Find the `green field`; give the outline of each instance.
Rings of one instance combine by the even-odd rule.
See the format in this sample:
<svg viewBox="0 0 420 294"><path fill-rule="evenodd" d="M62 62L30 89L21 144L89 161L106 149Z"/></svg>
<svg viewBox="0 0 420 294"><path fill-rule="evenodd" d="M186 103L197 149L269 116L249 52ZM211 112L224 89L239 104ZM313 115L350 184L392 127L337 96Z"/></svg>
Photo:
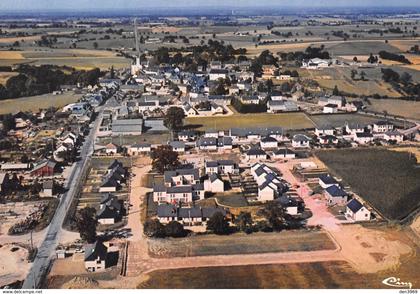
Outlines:
<svg viewBox="0 0 420 294"><path fill-rule="evenodd" d="M345 127L346 123L353 124L357 124L364 125L371 124L381 119L372 116L357 114L323 114L321 115L312 115L311 118L318 127L328 125L336 128L341 127Z"/></svg>
<svg viewBox="0 0 420 294"><path fill-rule="evenodd" d="M245 114L217 117L196 117L186 118L184 124L187 126L197 127L199 130L204 131L211 129L224 130L228 130L231 128L242 128L265 127L282 127L286 129L298 129L313 128L314 126L310 119L303 113L291 113L277 114L259 113L257 114Z"/></svg>
<svg viewBox="0 0 420 294"><path fill-rule="evenodd" d="M236 254L247 254L277 252L302 251L329 250L334 250L335 246L326 233L319 231L285 231L278 233L256 233L248 235L242 234L235 234L227 236L204 235L181 239L149 240L149 254L154 257L159 258L194 256L223 255Z"/></svg>
<svg viewBox="0 0 420 294"><path fill-rule="evenodd" d="M70 93L63 93L65 94L56 95L48 94L36 96L26 97L14 99L2 100L0 102L0 114L15 113L21 111L37 111L40 109L45 109L51 107L57 107L59 108L71 103L77 102L82 96L82 95Z"/></svg>
<svg viewBox="0 0 420 294"><path fill-rule="evenodd" d="M406 152L396 152L383 149L348 149L346 150L320 151L315 154L328 166L332 173L342 178L345 183L350 185L354 191L386 217L390 219L402 219L415 209L420 205L420 169L415 157Z"/></svg>

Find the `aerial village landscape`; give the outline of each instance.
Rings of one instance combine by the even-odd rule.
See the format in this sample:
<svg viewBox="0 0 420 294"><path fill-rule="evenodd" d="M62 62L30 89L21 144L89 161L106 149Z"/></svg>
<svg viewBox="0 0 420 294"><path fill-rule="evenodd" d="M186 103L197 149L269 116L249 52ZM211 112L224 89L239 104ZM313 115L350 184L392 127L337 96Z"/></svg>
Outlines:
<svg viewBox="0 0 420 294"><path fill-rule="evenodd" d="M418 7L411 10L356 10L349 12L277 13L264 10L216 10L205 13L182 11L119 15L39 15L3 13L0 19L0 289L63 289L304 288L347 288L388 289L390 283L398 288L419 288L420 200L420 12Z"/></svg>

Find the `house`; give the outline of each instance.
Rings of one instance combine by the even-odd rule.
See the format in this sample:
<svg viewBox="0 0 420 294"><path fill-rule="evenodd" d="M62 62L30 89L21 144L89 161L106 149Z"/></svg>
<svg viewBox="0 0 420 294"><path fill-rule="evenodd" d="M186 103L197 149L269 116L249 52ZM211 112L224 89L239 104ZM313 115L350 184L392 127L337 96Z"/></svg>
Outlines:
<svg viewBox="0 0 420 294"><path fill-rule="evenodd" d="M196 109L188 103L184 103L182 106L183 110L184 110L185 114L188 118L188 116L193 116L198 115L198 113Z"/></svg>
<svg viewBox="0 0 420 294"><path fill-rule="evenodd" d="M97 211L96 218L99 223L105 225L109 224L113 224L117 222L121 219L122 213L122 206L120 202L117 197L109 193L105 193L101 198L99 210Z"/></svg>
<svg viewBox="0 0 420 294"><path fill-rule="evenodd" d="M212 173L207 180L204 181L204 190L209 192L216 193L224 192L225 191L224 187L224 183L217 173Z"/></svg>
<svg viewBox="0 0 420 294"><path fill-rule="evenodd" d="M188 130L190 131L182 131L178 133L178 140L181 141L187 142L191 141L195 141L197 136L195 131Z"/></svg>
<svg viewBox="0 0 420 294"><path fill-rule="evenodd" d="M323 97L319 98L318 102L318 106L319 105L323 107L329 104L331 104L336 105L338 109L340 109L345 106L346 102L345 98L341 96L333 96L329 97Z"/></svg>
<svg viewBox="0 0 420 294"><path fill-rule="evenodd" d="M239 173L239 169L234 161L230 160L220 160L216 161L206 161L205 164L205 173L209 175L214 174L220 174L224 175L233 174L237 174Z"/></svg>
<svg viewBox="0 0 420 294"><path fill-rule="evenodd" d="M243 104L259 104L260 100L258 96L256 95L244 95L243 97L242 95L240 99Z"/></svg>
<svg viewBox="0 0 420 294"><path fill-rule="evenodd" d="M323 108L323 113L338 113L338 106L335 104L326 104Z"/></svg>
<svg viewBox="0 0 420 294"><path fill-rule="evenodd" d="M160 203L189 203L193 201L193 189L192 185L176 186L172 186L170 187L162 185L155 185L153 188L153 201Z"/></svg>
<svg viewBox="0 0 420 294"><path fill-rule="evenodd" d="M264 202L269 201L271 201L281 196L286 190L286 188L281 181L277 174L273 173L271 173L264 176L265 180L262 184L259 185L258 190L258 201Z"/></svg>
<svg viewBox="0 0 420 294"><path fill-rule="evenodd" d="M147 143L137 143L133 145L131 145L128 149L128 151L129 155L134 156L142 154L151 152L151 144Z"/></svg>
<svg viewBox="0 0 420 294"><path fill-rule="evenodd" d="M157 208L157 216L160 222L165 224L173 221L177 221L185 225L205 225L208 220L217 212L223 213L222 215L226 216L227 212L225 209L218 207L199 207L195 206L189 207L181 207L170 204L160 204Z"/></svg>
<svg viewBox="0 0 420 294"><path fill-rule="evenodd" d="M325 126L321 127L317 127L315 130L315 134L318 136L325 135L335 135L335 129L333 127L329 126Z"/></svg>
<svg viewBox="0 0 420 294"><path fill-rule="evenodd" d="M0 170L11 172L18 172L27 171L31 169L32 168L32 164L28 163L4 163L0 165Z"/></svg>
<svg viewBox="0 0 420 294"><path fill-rule="evenodd" d="M87 271L92 272L100 272L105 270L107 265L107 252L108 248L101 242L99 241L94 242L96 243L86 245L85 247L84 260L85 267Z"/></svg>
<svg viewBox="0 0 420 294"><path fill-rule="evenodd" d="M274 151L273 154L273 158L276 159L292 159L296 158L296 154L291 150L286 148L281 148L279 149Z"/></svg>
<svg viewBox="0 0 420 294"><path fill-rule="evenodd" d="M211 69L209 73L209 80L212 81L216 81L220 79L226 79L228 75L228 70L224 69Z"/></svg>
<svg viewBox="0 0 420 294"><path fill-rule="evenodd" d="M319 176L319 185L324 189L326 189L332 186L339 186L339 184L337 180L333 177L327 174L326 174Z"/></svg>
<svg viewBox="0 0 420 294"><path fill-rule="evenodd" d="M50 177L54 175L55 170L56 166L56 162L48 159L44 159L46 160L43 160L34 166L30 173L32 177Z"/></svg>
<svg viewBox="0 0 420 294"><path fill-rule="evenodd" d="M44 197L53 197L53 196L55 193L55 184L53 180L46 180L48 181L44 181L42 185L42 193L40 193L40 197L41 195Z"/></svg>
<svg viewBox="0 0 420 294"><path fill-rule="evenodd" d="M115 144L111 143L110 143L105 146L105 150L106 154L110 155L114 155L118 153L118 148Z"/></svg>
<svg viewBox="0 0 420 294"><path fill-rule="evenodd" d="M203 136L198 140L196 144L199 149L201 150L210 151L217 151L218 147L217 142L218 144L218 139L213 137L207 137Z"/></svg>
<svg viewBox="0 0 420 294"><path fill-rule="evenodd" d="M325 196L327 200L327 204L330 206L337 205L345 205L347 202L348 194L337 185L331 185L331 186L325 189Z"/></svg>
<svg viewBox="0 0 420 294"><path fill-rule="evenodd" d="M309 148L310 146L311 139L305 135L301 134L296 134L298 135L294 135L292 139L292 147L297 148Z"/></svg>
<svg viewBox="0 0 420 294"><path fill-rule="evenodd" d="M217 147L219 151L228 150L234 149L233 148L233 140L231 137L225 136L223 137L219 137L217 140Z"/></svg>
<svg viewBox="0 0 420 294"><path fill-rule="evenodd" d="M267 155L266 152L260 149L256 148L252 148L245 153L245 158L248 160L265 160L267 159Z"/></svg>
<svg viewBox="0 0 420 294"><path fill-rule="evenodd" d="M318 138L320 145L328 145L337 144L338 142L338 138L336 136L332 135L323 135Z"/></svg>
<svg viewBox="0 0 420 294"><path fill-rule="evenodd" d="M312 58L314 59L304 60L302 62L302 68L313 69L325 68L330 66L331 62L330 60L317 58Z"/></svg>
<svg viewBox="0 0 420 294"><path fill-rule="evenodd" d="M299 107L298 106L294 101L286 100L273 100L275 101L270 100L267 104L267 112L270 113L288 112L292 112L299 111Z"/></svg>
<svg viewBox="0 0 420 294"><path fill-rule="evenodd" d="M229 132L229 136L233 139L234 142L242 142L259 141L263 137L267 137L269 136L274 138L279 141L284 139L283 132L284 134L283 128L279 127L271 127L267 128L231 128Z"/></svg>
<svg viewBox="0 0 420 294"><path fill-rule="evenodd" d="M102 181L100 188L99 186L99 191L100 193L109 192L115 192L119 189L121 188L121 184L126 181L126 170L119 161L115 160L114 161L108 168L108 170L105 176Z"/></svg>
<svg viewBox="0 0 420 294"><path fill-rule="evenodd" d="M265 137L261 139L260 144L261 149L266 150L272 149L276 149L278 146L278 142L275 138L271 137Z"/></svg>
<svg viewBox="0 0 420 294"><path fill-rule="evenodd" d="M352 199L347 205L346 207L346 211L345 215L347 219L350 219L354 221L366 221L370 220L371 216L371 212L361 203L356 199Z"/></svg>
<svg viewBox="0 0 420 294"><path fill-rule="evenodd" d="M190 185L197 184L199 181L199 170L197 169L193 169L188 168L184 169L177 169L174 171L165 171L164 174L164 182L166 187L177 186Z"/></svg>
<svg viewBox="0 0 420 294"><path fill-rule="evenodd" d="M143 124L143 120L141 119L122 119L120 120L113 120L112 123L112 136L117 136L136 135L140 135L142 134Z"/></svg>
<svg viewBox="0 0 420 294"><path fill-rule="evenodd" d="M169 146L171 146L172 150L179 153L184 153L185 151L185 142L179 141L173 141L169 143Z"/></svg>
<svg viewBox="0 0 420 294"><path fill-rule="evenodd" d="M384 140L389 141L394 141L398 143L403 142L404 140L404 135L399 132L400 131L394 130L392 131L388 131L384 133Z"/></svg>
<svg viewBox="0 0 420 294"><path fill-rule="evenodd" d="M359 144L363 145L366 144L373 142L374 139L373 134L366 132L362 132L364 133L356 133L354 136L353 140Z"/></svg>
<svg viewBox="0 0 420 294"><path fill-rule="evenodd" d="M348 134L355 135L357 133L364 133L365 131L365 126L357 124L348 124L347 122L345 129Z"/></svg>
<svg viewBox="0 0 420 294"><path fill-rule="evenodd" d="M304 202L299 196L298 198L287 196L289 195L282 195L276 199L282 206L286 208L286 213L290 215L296 215L304 210Z"/></svg>
<svg viewBox="0 0 420 294"><path fill-rule="evenodd" d="M392 131L394 128L393 124L387 121L379 121L373 124L373 132L378 133L384 133Z"/></svg>

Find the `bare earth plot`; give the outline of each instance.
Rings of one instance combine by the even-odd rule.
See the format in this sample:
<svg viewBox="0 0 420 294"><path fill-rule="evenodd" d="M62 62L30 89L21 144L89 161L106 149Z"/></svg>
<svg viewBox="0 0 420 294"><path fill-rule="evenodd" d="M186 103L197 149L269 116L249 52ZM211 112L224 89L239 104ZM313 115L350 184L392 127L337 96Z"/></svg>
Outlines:
<svg viewBox="0 0 420 294"><path fill-rule="evenodd" d="M314 128L313 124L304 113L296 113L274 114L261 113L257 114L246 114L217 117L194 117L185 119L185 125L197 126L202 131L211 129L228 130L231 128L276 127L282 127L286 129L295 129Z"/></svg>
<svg viewBox="0 0 420 294"><path fill-rule="evenodd" d="M12 72L0 72L0 84L5 85L8 79L14 76L18 75L18 73Z"/></svg>
<svg viewBox="0 0 420 294"><path fill-rule="evenodd" d="M306 251L327 250L334 250L335 246L326 233L318 231L286 231L279 233L257 233L249 235L241 234L235 234L231 236L217 236L213 235L207 236L194 236L190 238L181 239L149 240L149 253L152 257L159 258L198 256L241 254L249 254L275 252Z"/></svg>
<svg viewBox="0 0 420 294"><path fill-rule="evenodd" d="M0 114L13 113L20 111L37 111L40 109L45 109L51 107L55 107L59 108L71 103L77 102L82 96L82 95L70 93L62 93L64 94L56 95L48 94L36 96L26 97L21 98L4 100L0 101Z"/></svg>

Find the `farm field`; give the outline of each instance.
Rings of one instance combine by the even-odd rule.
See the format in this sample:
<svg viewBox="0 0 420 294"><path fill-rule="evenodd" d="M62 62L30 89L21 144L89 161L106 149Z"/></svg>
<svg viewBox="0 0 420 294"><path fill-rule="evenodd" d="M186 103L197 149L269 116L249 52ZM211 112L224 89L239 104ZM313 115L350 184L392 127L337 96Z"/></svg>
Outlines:
<svg viewBox="0 0 420 294"><path fill-rule="evenodd" d="M394 99L384 99L378 100L374 99L370 99L370 105L367 105L367 109L372 111L379 112L387 111L389 114L394 115L410 118L416 119L420 119L420 102Z"/></svg>
<svg viewBox="0 0 420 294"><path fill-rule="evenodd" d="M160 270L152 272L147 275L149 279L141 283L137 288L150 289L168 289L173 288L206 289L210 288L231 289L283 289L310 288L314 289L337 288L383 288L382 279L377 278L375 274L359 274L355 272L347 262L330 262L303 263L289 264L261 265L234 266L226 267L191 268L172 270Z"/></svg>
<svg viewBox="0 0 420 294"><path fill-rule="evenodd" d="M18 75L18 73L14 72L0 72L0 84L5 85L8 79L14 76Z"/></svg>
<svg viewBox="0 0 420 294"><path fill-rule="evenodd" d="M219 117L196 117L186 118L184 122L185 125L196 126L199 130L204 131L211 129L229 130L231 128L275 127L282 127L286 129L296 129L313 128L314 126L308 117L303 113L291 113L277 114L259 113L257 114L244 114Z"/></svg>
<svg viewBox="0 0 420 294"><path fill-rule="evenodd" d="M91 69L97 67L101 69L107 69L112 66L115 68L124 68L130 65L131 61L123 57L118 57L113 52L102 50L72 49L37 49L39 50L29 49L31 50L19 51L0 51L0 66L11 66L16 64L27 63L34 65L50 64L60 66L70 66L79 69Z"/></svg>
<svg viewBox="0 0 420 294"><path fill-rule="evenodd" d="M166 144L170 139L170 134L168 133L144 133L140 135L123 136L119 137L104 137L100 138L100 143L105 145L112 142L113 144L122 145L133 145L131 144L146 142L150 144Z"/></svg>
<svg viewBox="0 0 420 294"><path fill-rule="evenodd" d="M318 127L323 127L321 126L329 125L333 127L344 127L346 123L357 124L370 124L375 122L379 120L379 119L372 116L363 115L359 114L323 114L321 115L314 115L310 116L310 117Z"/></svg>
<svg viewBox="0 0 420 294"><path fill-rule="evenodd" d="M319 231L284 231L279 233L255 233L250 235L240 234L236 234L228 236L205 236L195 236L180 240L176 239L158 240L149 240L149 254L153 257L161 258L176 257L216 255L243 254L278 252L301 251L330 250L334 250L335 246L326 233Z"/></svg>
<svg viewBox="0 0 420 294"><path fill-rule="evenodd" d="M342 178L345 184L350 185L353 190L388 219L402 219L415 209L420 205L420 169L417 164L415 156L411 156L406 152L395 152L383 149L372 148L370 149L355 149L324 151L318 151L316 154L320 160L326 164L332 173Z"/></svg>
<svg viewBox="0 0 420 294"><path fill-rule="evenodd" d="M43 95L27 97L13 99L1 100L0 103L0 114L13 113L20 111L37 111L40 109L45 109L51 107L57 107L59 108L71 103L77 102L82 96L81 94L67 93L57 95L47 94Z"/></svg>

